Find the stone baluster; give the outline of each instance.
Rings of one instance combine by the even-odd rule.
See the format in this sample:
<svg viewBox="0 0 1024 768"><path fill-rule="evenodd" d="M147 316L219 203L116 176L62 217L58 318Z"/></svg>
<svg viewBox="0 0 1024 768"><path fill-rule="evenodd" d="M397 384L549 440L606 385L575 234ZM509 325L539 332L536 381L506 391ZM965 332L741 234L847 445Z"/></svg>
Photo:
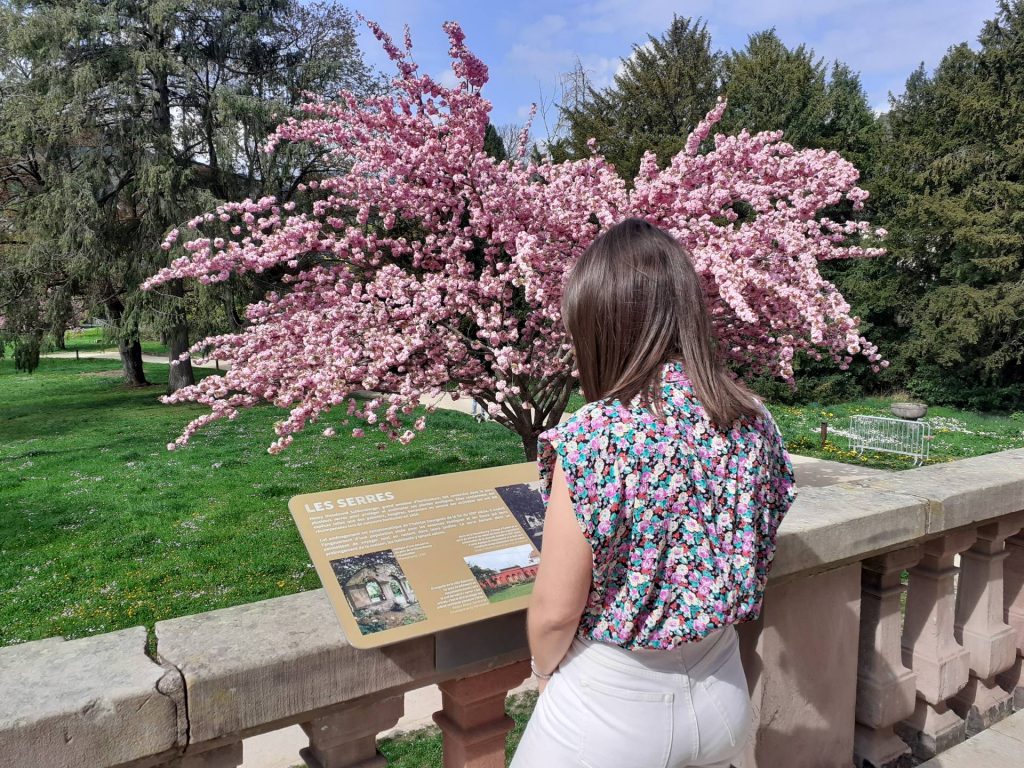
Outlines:
<svg viewBox="0 0 1024 768"><path fill-rule="evenodd" d="M928 759L965 739L964 721L948 706L947 701L968 683L969 675L969 654L956 640L954 634L955 599L954 594L955 556L973 544L976 538L975 531L958 531L922 544L922 556L919 564L910 570L902 640L903 662L915 672L917 693L914 713L895 727L897 734L910 745L916 758Z"/></svg>
<svg viewBox="0 0 1024 768"><path fill-rule="evenodd" d="M443 768L504 768L506 739L515 722L505 714L505 700L509 691L516 687L531 674L529 662L519 662L465 678L444 682L439 685L442 692L442 710L435 713L433 717L443 734Z"/></svg>
<svg viewBox="0 0 1024 768"><path fill-rule="evenodd" d="M916 695L915 674L903 664L901 652L901 629L900 598L904 591L900 580L902 571L915 565L921 557L920 547L912 547L870 559L863 563L861 599L859 656L857 681L856 724L854 747L855 765L859 768L877 768L895 766L906 762L911 750L894 732L893 726L914 714Z"/></svg>
<svg viewBox="0 0 1024 768"><path fill-rule="evenodd" d="M1004 604L1006 621L1014 630L1016 634L1017 657L1013 666L999 677L999 682L1004 689L1014 695L1013 710L1024 709L1024 675L1021 670L1024 665L1024 611L1024 532L1010 537L1006 540L1007 557L1004 563Z"/></svg>
<svg viewBox="0 0 1024 768"><path fill-rule="evenodd" d="M1004 620L1003 581L1003 562L1006 558L1005 539L1020 529L1020 524L1014 516L978 528L976 543L961 555L960 574L957 593L955 631L957 639L969 653L970 677L968 684L951 700L950 705L966 722L966 735L970 736L987 728L1010 713L1012 697L997 684L995 677L1012 668L1016 655L1016 634Z"/></svg>
<svg viewBox="0 0 1024 768"><path fill-rule="evenodd" d="M377 734L393 727L404 714L404 700L402 694L388 698L359 704L301 724L309 739L309 747L300 751L300 755L309 768L384 768L388 762L377 750L376 742Z"/></svg>

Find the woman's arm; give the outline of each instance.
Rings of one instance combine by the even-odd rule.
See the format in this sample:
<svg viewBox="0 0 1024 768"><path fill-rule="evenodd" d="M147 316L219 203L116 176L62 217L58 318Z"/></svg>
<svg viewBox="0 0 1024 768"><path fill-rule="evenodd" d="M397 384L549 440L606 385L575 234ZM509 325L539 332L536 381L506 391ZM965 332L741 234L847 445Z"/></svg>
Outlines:
<svg viewBox="0 0 1024 768"><path fill-rule="evenodd" d="M528 613L528 630L529 642L536 669L541 673L548 674L555 670L570 646L586 604L592 583L593 553L576 520L565 477L560 463L556 461L544 526L542 557L530 602ZM541 680L539 687L543 690L545 681Z"/></svg>

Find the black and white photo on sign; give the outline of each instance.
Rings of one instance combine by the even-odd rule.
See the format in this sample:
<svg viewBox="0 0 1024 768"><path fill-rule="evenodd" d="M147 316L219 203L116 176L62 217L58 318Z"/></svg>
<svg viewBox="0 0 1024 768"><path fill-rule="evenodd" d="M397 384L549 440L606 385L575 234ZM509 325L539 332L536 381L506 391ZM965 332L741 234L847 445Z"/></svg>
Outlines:
<svg viewBox="0 0 1024 768"><path fill-rule="evenodd" d="M545 515L545 507L541 494L542 481L538 480L528 483L522 483L494 488L497 492L527 535L537 551L542 549L543 528Z"/></svg>

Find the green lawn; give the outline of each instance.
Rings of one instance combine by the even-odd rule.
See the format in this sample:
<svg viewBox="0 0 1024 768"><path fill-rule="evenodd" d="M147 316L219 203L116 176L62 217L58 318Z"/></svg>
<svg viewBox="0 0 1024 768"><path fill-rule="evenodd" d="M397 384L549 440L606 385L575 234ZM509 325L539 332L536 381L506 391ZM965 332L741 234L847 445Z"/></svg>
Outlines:
<svg viewBox="0 0 1024 768"><path fill-rule="evenodd" d="M87 328L89 329L67 331L65 335L65 347L67 351L77 351L84 352L111 349L117 348L117 342L107 339L102 328ZM142 347L144 354L159 355L167 355L167 347L156 340L142 339Z"/></svg>
<svg viewBox="0 0 1024 768"><path fill-rule="evenodd" d="M771 405L770 409L785 439L787 447L793 453L877 468L892 469L912 468L912 460L904 456L873 452L859 457L848 449L848 440L843 433L848 429L850 416L858 414L893 417L890 408L893 398L870 397L825 407L814 402L800 406ZM983 454L1024 447L1024 413L1004 414L983 414L946 407L930 407L925 419L932 424L933 435L928 463L940 463ZM825 447L821 448L820 425L823 420L829 423L829 435ZM570 398L568 410L574 411L586 402L578 393Z"/></svg>
<svg viewBox="0 0 1024 768"><path fill-rule="evenodd" d="M497 592L488 594L489 601L493 603L530 595L533 588L533 581L528 583L518 584L503 589Z"/></svg>
<svg viewBox="0 0 1024 768"><path fill-rule="evenodd" d="M14 374L12 360L0 360L0 646L56 635L76 637L310 589L319 584L287 510L287 501L294 494L517 462L523 460L519 440L499 426L449 411L431 415L427 430L407 447L377 437L323 439L318 428L298 437L290 449L277 457L265 453L280 411L266 406L204 430L187 449L170 453L164 447L202 407L160 405L167 367L147 364L146 373L157 385L137 390L122 385L117 361L49 359L33 375ZM999 418L936 408L928 413L936 425L933 462L1024 446L1021 417ZM814 406L772 408L793 452L877 466L907 467L908 459L879 455L863 460L851 458L843 438L833 437L823 451L818 446L818 426L823 415L835 429L853 412L885 413L888 400L864 400L823 410Z"/></svg>
<svg viewBox="0 0 1024 768"><path fill-rule="evenodd" d="M165 446L202 407L160 405L167 366L146 365L147 375L159 385L135 390L121 385L117 361L44 359L34 375L14 374L11 360L0 360L0 646L57 635L83 636L315 588L320 585L286 507L294 494L519 462L523 459L519 439L493 423L477 424L469 415L441 411L430 416L428 429L406 447L379 437L322 439L318 429L299 436L290 449L275 457L266 452L279 411L267 406L206 429L186 449L167 453Z"/></svg>
<svg viewBox="0 0 1024 768"><path fill-rule="evenodd" d="M850 416L857 414L892 416L889 408L894 399L874 397L825 407L813 403L805 406L772 406L771 410L784 436L788 450L798 454L888 469L905 469L913 466L910 457L873 452L860 457L848 449L848 439L842 434L848 429ZM929 463L940 463L983 454L1024 447L1024 413L1005 415L982 414L945 407L930 407L925 418L931 425L933 437L931 442ZM828 421L829 436L825 447L821 448L820 425L822 421Z"/></svg>

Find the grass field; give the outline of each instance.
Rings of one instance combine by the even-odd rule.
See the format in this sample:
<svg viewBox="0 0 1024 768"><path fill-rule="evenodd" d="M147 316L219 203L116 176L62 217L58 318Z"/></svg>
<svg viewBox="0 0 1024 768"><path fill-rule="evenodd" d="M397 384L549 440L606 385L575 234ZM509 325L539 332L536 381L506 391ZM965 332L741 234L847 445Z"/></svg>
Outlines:
<svg viewBox="0 0 1024 768"><path fill-rule="evenodd" d="M889 407L894 400L890 397L868 397L846 403L824 406L814 403L800 406L772 405L770 409L791 452L808 456L872 467L897 470L912 468L912 460L904 456L872 452L859 457L848 449L847 431L850 416L858 414L893 417ZM925 419L932 424L933 433L928 464L941 463L983 454L1024 447L1024 413L1004 414L982 414L946 407L930 407ZM825 446L821 447L820 428L822 420L829 423L829 435ZM569 409L574 410L583 405L584 399L575 394L569 401Z"/></svg>
<svg viewBox="0 0 1024 768"><path fill-rule="evenodd" d="M490 602L499 602L520 597L527 596L532 593L533 586L533 582L513 585L487 595Z"/></svg>
<svg viewBox="0 0 1024 768"><path fill-rule="evenodd" d="M54 635L83 636L319 587L319 583L286 507L290 496L300 493L519 462L523 459L519 439L493 423L477 424L469 415L440 411L430 417L428 430L406 447L382 438L319 437L319 429L298 437L290 450L273 457L265 451L273 437L272 424L283 412L268 406L212 426L183 450L168 453L164 447L201 408L160 404L167 366L146 365L147 375L159 385L135 390L121 385L117 361L44 359L34 375L14 374L11 360L0 361L0 646Z"/></svg>
<svg viewBox="0 0 1024 768"><path fill-rule="evenodd" d="M102 328L87 328L89 329L67 331L65 335L65 350L70 351L78 350L83 352L117 348L117 343L107 338ZM167 355L167 347L155 340L143 339L141 343L144 354L161 355Z"/></svg>
<svg viewBox="0 0 1024 768"><path fill-rule="evenodd" d="M432 414L426 431L406 447L379 437L322 439L317 429L300 436L289 450L276 457L265 453L280 411L266 406L205 430L184 450L169 453L164 448L202 408L191 406L166 406L157 402L166 380L166 365L146 365L153 387L134 389L122 385L116 360L74 360L45 358L34 375L14 374L11 360L0 360L0 646L56 635L77 637L310 589L319 585L286 507L295 494L523 461L519 440L501 427L450 411ZM936 425L933 462L1024 446L1024 424L1018 417L998 418L938 408L928 413ZM854 460L845 449L845 439L833 437L824 450L818 447L818 423L823 416L836 428L853 412L884 413L888 400L865 400L823 410L814 406L772 408L793 451L874 466L906 468L908 459L883 455Z"/></svg>
<svg viewBox="0 0 1024 768"><path fill-rule="evenodd" d="M787 447L792 453L888 469L905 469L913 466L909 457L880 453L869 453L861 457L850 451L845 435L849 424L849 417L856 414L892 416L890 410L891 398L865 398L860 400L824 407L813 404L802 406L773 406L771 410L786 440ZM933 426L929 463L941 463L983 454L1024 447L1024 413L1005 415L980 414L946 407L929 407L926 419ZM829 438L823 449L820 442L820 425L823 420L829 423Z"/></svg>

